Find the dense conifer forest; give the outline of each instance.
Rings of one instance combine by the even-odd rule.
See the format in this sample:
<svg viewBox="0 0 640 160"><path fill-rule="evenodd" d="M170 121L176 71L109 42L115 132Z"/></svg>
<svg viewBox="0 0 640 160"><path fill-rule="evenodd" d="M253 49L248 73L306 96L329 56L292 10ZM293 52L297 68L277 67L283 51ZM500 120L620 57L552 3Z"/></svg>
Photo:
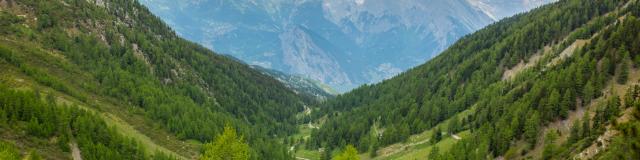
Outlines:
<svg viewBox="0 0 640 160"><path fill-rule="evenodd" d="M636 0L563 0L503 20L462 38L439 56L419 66L378 84L364 85L350 92L318 102L314 97L296 92L272 77L230 57L221 55L181 38L136 0L0 0L0 159L159 159L334 159L343 160L366 159L411 159L393 157L418 153L415 159L640 159L640 3Z"/></svg>
<svg viewBox="0 0 640 160"><path fill-rule="evenodd" d="M311 97L299 96L274 79L230 58L215 53L203 47L180 38L161 21L136 1L126 0L93 1L77 0L3 0L0 12L0 63L3 69L3 82L10 85L15 79L9 78L25 76L37 82L32 86L41 86L52 89L99 111L103 106L95 101L112 99L117 107L110 109L123 110L129 115L136 115L142 123L167 131L181 141L193 140L203 143L211 141L222 132L225 124L229 124L241 134L252 149L249 153L253 159L291 159L284 145L277 142L276 138L296 132L296 113L301 112L305 103L315 103ZM81 138L64 133L52 132L64 128L52 126L35 134L42 138L65 136L69 138ZM19 114L19 120L41 125L50 125L48 119L26 115ZM100 150L96 144L78 143L85 154ZM103 148L118 144L110 141L125 141L132 144L136 142L122 137L106 139ZM98 127L104 129L105 135L115 135L106 127ZM82 140L90 141L103 140L89 137ZM122 150L136 150L136 144ZM11 117L15 111L3 111ZM179 153L183 156L195 156L185 153ZM99 123L87 125L105 125ZM55 106L54 102L46 105ZM89 154L82 155L88 159ZM13 92L6 89L2 92ZM125 157L116 159L131 159Z"/></svg>
<svg viewBox="0 0 640 160"><path fill-rule="evenodd" d="M472 135L454 144L446 153L432 154L430 159L486 159L516 152L525 153L541 141L546 145L543 159L566 159L592 144L597 137L605 132L604 127L621 114L620 97L609 97L608 103L597 110L593 118L574 123L586 123L583 130L573 129L583 135L571 135L571 140L559 146L551 145L556 133L543 129L549 124L567 119L571 112L589 105L592 101L604 95L603 91L614 81L619 84L628 84L629 70L638 66L640 55L640 38L638 14L639 6L636 1L614 0L601 1L563 0L527 13L508 18L463 38L439 56L425 64L379 84L367 85L322 104L322 111L314 114L311 119L327 119L322 128L312 131L307 148L341 148L349 144L355 145L362 152L375 152L378 148L405 141L412 135L431 129L443 122L448 122L447 128L437 128L430 141L436 143L445 135L451 135L464 131L470 131ZM527 69L511 79L505 77L505 71L514 68L520 63L528 63L532 57L546 52L538 62L545 62ZM570 56L552 64L553 58L575 42L587 39L591 41ZM513 149L520 143L528 144L524 151ZM471 114L460 117L460 112L472 109Z"/></svg>

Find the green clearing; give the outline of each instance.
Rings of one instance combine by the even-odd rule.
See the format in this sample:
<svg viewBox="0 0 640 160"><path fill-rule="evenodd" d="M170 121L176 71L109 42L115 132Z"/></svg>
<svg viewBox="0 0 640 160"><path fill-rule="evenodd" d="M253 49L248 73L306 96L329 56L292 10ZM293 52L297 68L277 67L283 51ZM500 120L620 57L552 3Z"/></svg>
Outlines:
<svg viewBox="0 0 640 160"><path fill-rule="evenodd" d="M418 145L411 147L407 148L407 150L399 152L390 156L386 157L382 157L379 159L383 159L406 160L415 160L426 159L429 155L434 145L429 145L428 143L423 143L425 144ZM441 141L435 144L439 148L441 153L448 151L451 147L457 140L455 139L451 136L445 136ZM470 131L464 131L457 134L460 138L465 138L470 135Z"/></svg>

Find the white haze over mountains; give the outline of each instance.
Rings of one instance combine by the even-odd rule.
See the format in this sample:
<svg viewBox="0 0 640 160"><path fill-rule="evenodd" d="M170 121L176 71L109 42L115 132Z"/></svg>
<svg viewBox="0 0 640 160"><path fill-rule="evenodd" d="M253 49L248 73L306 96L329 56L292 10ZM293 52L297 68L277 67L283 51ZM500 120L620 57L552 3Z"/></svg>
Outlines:
<svg viewBox="0 0 640 160"><path fill-rule="evenodd" d="M329 85L342 93L365 83L374 83L393 76L403 71L420 64L435 56L461 37L505 17L529 10L556 0L139 0L154 13L163 19L183 37L199 43L219 53L232 55L248 63L314 79Z"/></svg>

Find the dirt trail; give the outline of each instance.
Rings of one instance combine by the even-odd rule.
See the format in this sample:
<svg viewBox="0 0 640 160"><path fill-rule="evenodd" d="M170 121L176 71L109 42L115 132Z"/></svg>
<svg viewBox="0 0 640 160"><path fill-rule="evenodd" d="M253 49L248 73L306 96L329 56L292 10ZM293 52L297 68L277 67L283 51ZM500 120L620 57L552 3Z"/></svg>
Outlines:
<svg viewBox="0 0 640 160"><path fill-rule="evenodd" d="M413 143L407 144L399 144L393 145L389 147L384 148L377 152L380 154L380 157L387 157L393 155L394 155L402 151L404 151L411 147L415 146L429 142L429 138L425 140Z"/></svg>
<svg viewBox="0 0 640 160"><path fill-rule="evenodd" d="M79 148L78 147L77 143L74 141L73 141L69 143L69 145L71 149L73 160L82 160L81 152Z"/></svg>
<svg viewBox="0 0 640 160"><path fill-rule="evenodd" d="M386 157L397 154L398 153L402 151L404 151L412 147L423 144L427 143L431 139L425 139L425 140L417 142L406 144L396 145L398 146L392 147L388 147L384 150L379 151L381 156L379 157ZM451 137L455 140L462 140L460 139L462 138L455 134L451 134Z"/></svg>

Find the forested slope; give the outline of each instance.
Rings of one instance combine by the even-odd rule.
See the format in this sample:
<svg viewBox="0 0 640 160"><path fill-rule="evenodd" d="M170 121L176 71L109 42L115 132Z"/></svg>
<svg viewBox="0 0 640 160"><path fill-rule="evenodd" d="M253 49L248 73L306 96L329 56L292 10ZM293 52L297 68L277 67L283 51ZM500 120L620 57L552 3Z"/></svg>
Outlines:
<svg viewBox="0 0 640 160"><path fill-rule="evenodd" d="M275 139L296 131L294 114L302 111L304 103L315 101L310 98L301 98L278 81L228 57L219 55L196 44L180 38L169 28L135 0L0 0L0 66L2 70L2 93L9 96L20 95L38 103L38 94L51 94L53 101L42 102L45 110L56 108L63 99L66 105L82 105L100 114L105 114L126 121L121 123L130 124L139 132L150 137L152 141L183 156L191 158L197 157L199 145L192 145L184 141L208 142L221 132L225 124L229 124L238 130L251 147L250 157L254 159L290 159L285 147ZM2 107L5 116L10 118L11 125L2 125L3 129L19 132L25 128L13 124L17 121L32 122L42 125L50 122L37 113L27 114ZM86 139L95 143L87 144L79 143L83 158L88 159L92 156L97 159L143 159L151 156L141 156L134 158L99 157L115 154L101 154L86 146L118 149L90 137ZM81 132L70 134L63 132L69 125L53 126L42 133L24 135L58 140L67 136L82 140ZM14 106L21 108L22 104L12 98L5 98L1 106ZM126 138L120 138L119 134L127 131L103 130L119 142ZM79 118L92 115L77 111L79 107L70 107L73 113L78 112ZM28 145L21 147L34 148L38 151L47 150L38 145ZM60 115L52 118L70 118L74 121L75 117ZM70 125L74 132L80 126ZM123 155L134 156L125 152L117 152ZM98 140L109 141L98 136ZM103 125L99 120L91 120ZM105 129L110 127L97 127Z"/></svg>
<svg viewBox="0 0 640 160"><path fill-rule="evenodd" d="M314 113L314 118L328 119L320 128L313 131L307 143L308 147L324 148L330 150L352 144L362 151L375 150L380 147L407 140L409 136L431 129L445 120L452 119L457 122L442 131L453 134L466 130L472 134L455 143L450 150L430 158L439 159L483 159L510 154L527 152L511 148L525 142L531 150L544 139L542 135L549 133L545 128L553 122L565 120L569 113L586 106L594 99L604 96L603 89L613 81L627 85L629 70L634 70L640 62L640 36L638 15L639 7L637 1L619 0L563 0L504 20L463 38L439 56L421 66L378 84L363 86L349 93L340 96L323 104L323 111ZM616 99L607 97L611 102L592 114L597 118L587 119L588 128L605 128L623 108L615 103ZM504 79L505 71L513 69L520 63L529 63L535 55L542 57L530 67L519 72L511 79ZM603 133L605 129L600 132L590 132L562 145L568 149L577 141L586 139L582 145L592 144L594 138ZM550 149L557 152L545 153L545 158L567 158L579 152L584 147L575 147L573 151ZM589 41L570 55L561 55L562 51L578 40ZM474 113L463 117L457 117L458 113L474 107ZM557 143L553 141L544 144Z"/></svg>

